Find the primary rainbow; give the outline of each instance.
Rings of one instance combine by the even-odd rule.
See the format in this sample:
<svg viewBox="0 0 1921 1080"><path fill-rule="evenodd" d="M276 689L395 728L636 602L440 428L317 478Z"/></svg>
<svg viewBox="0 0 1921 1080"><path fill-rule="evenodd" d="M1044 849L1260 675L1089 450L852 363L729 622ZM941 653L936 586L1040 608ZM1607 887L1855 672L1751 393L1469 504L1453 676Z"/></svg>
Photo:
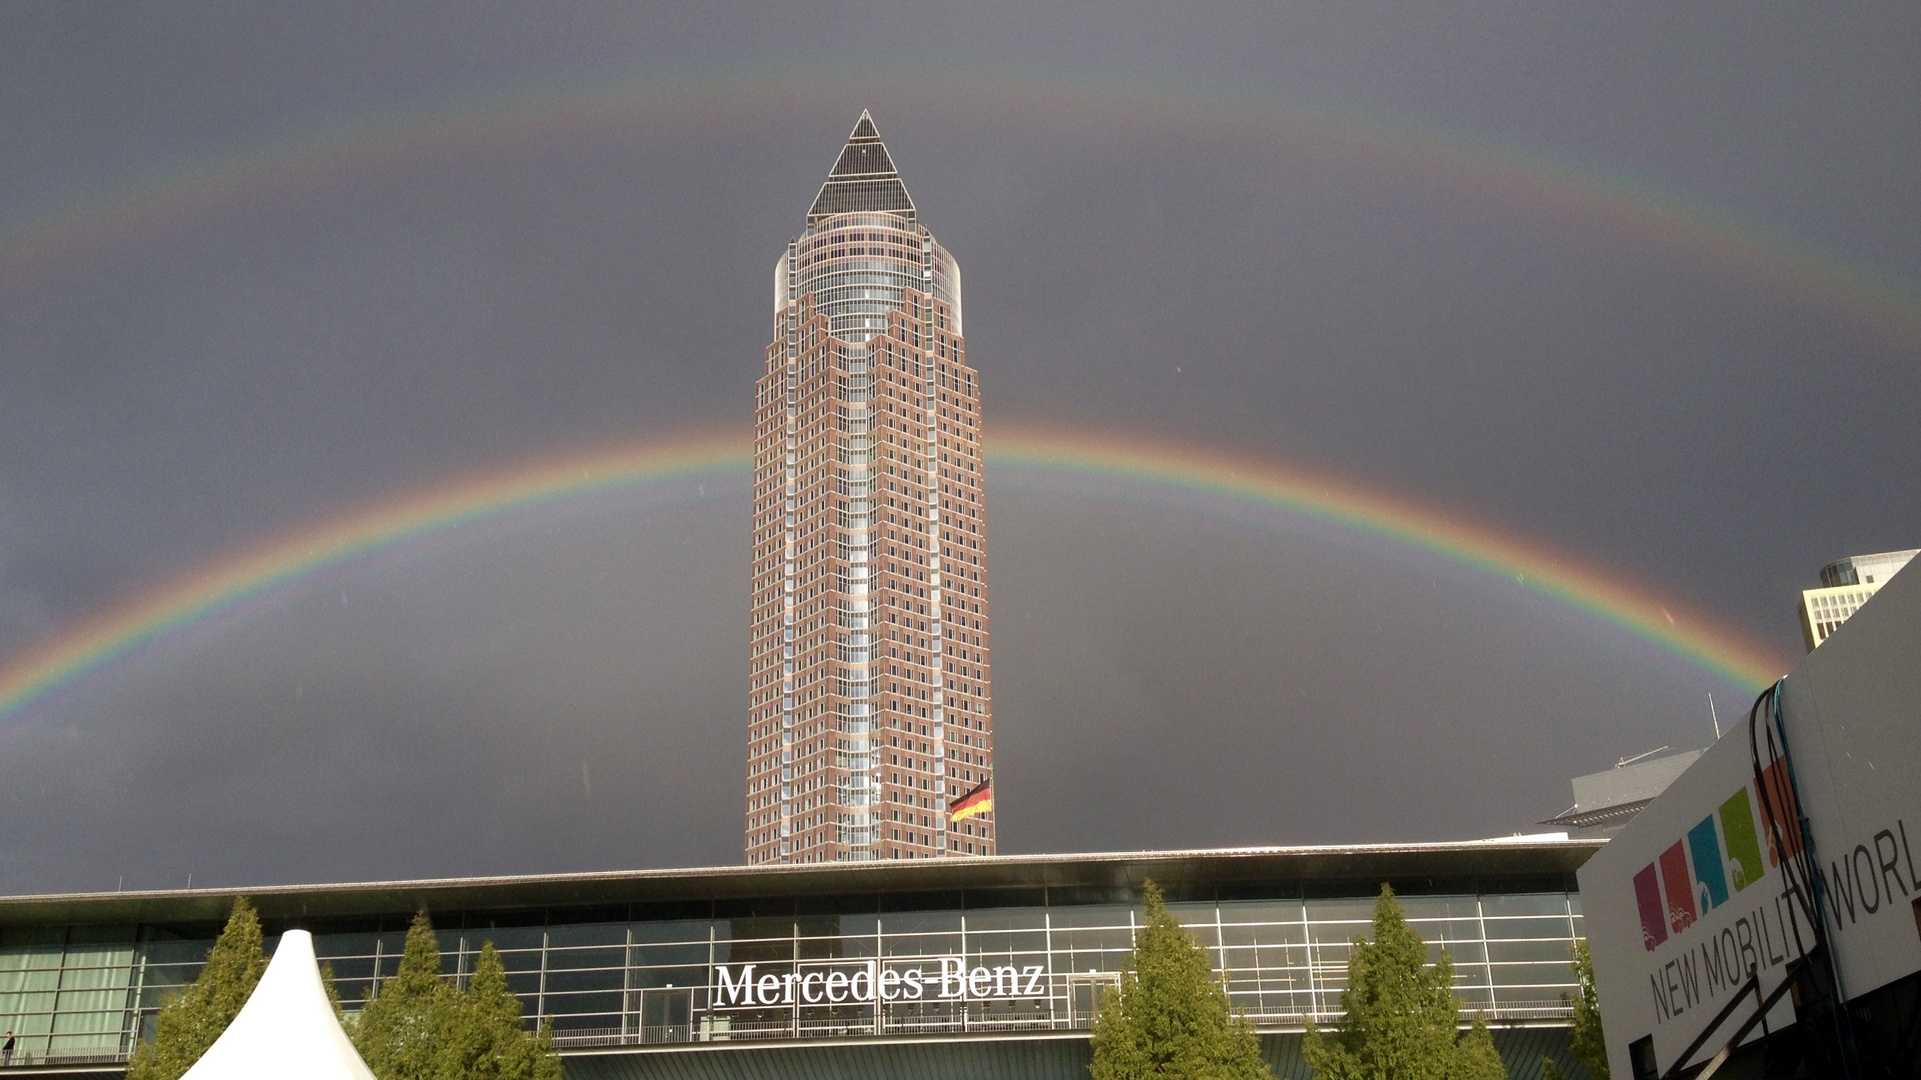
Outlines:
<svg viewBox="0 0 1921 1080"><path fill-rule="evenodd" d="M741 439L708 434L666 443L654 442L518 466L474 476L412 494L291 535L184 578L58 636L0 670L0 720L176 632L246 602L306 580L320 572L426 536L522 509L641 485L702 477L724 470L745 471L750 460Z"/></svg>
<svg viewBox="0 0 1921 1080"><path fill-rule="evenodd" d="M556 84L526 85L352 116L293 135L156 166L115 188L76 189L0 230L0 272L256 195L302 191L407 162L550 138L633 132L643 125L710 124L723 117L762 119L790 114L797 96L833 96L857 106L873 102L900 113L948 108L963 100L971 114L1024 119L1047 115L1074 124L1117 122L1167 138L1206 136L1284 143L1421 183L1451 187L1469 196L1591 221L1841 316L1910 349L1921 348L1921 294L1914 282L1625 172L1471 134L1248 95L1233 96L1098 78L1039 78L1019 73L952 73L918 68L853 75L809 70L739 73L707 78L602 75ZM795 192L796 206L803 205L809 189Z"/></svg>
<svg viewBox="0 0 1921 1080"><path fill-rule="evenodd" d="M989 433L988 464L1018 466L1064 479L1100 478L1138 489L1182 492L1224 508L1252 506L1350 529L1438 555L1507 580L1620 628L1709 672L1743 686L1765 686L1789 665L1707 619L1566 556L1454 515L1312 471L1193 447L1125 440L1083 431L1052 429ZM291 588L327 570L436 534L502 515L623 490L747 472L751 458L744 438L711 433L666 442L649 441L472 476L357 512L257 548L78 626L0 669L0 720L18 716L29 706L176 633L248 602Z"/></svg>
<svg viewBox="0 0 1921 1080"><path fill-rule="evenodd" d="M1126 440L1087 432L1050 430L994 436L987 444L988 460L1035 465L1056 472L1195 494L1225 503L1259 507L1378 537L1402 546L1422 550L1515 584L1617 627L1736 684L1759 689L1789 669L1791 662L1686 607L1585 563L1580 559L1401 495L1368 488L1323 472L1200 448Z"/></svg>

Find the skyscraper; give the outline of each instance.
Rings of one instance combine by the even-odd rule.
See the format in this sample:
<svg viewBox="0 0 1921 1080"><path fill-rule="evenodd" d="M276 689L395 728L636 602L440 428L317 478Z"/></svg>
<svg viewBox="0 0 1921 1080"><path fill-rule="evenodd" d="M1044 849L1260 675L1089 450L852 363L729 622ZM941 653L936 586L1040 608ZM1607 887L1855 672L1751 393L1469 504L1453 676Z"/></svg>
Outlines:
<svg viewBox="0 0 1921 1080"><path fill-rule="evenodd" d="M774 331L756 397L746 857L750 864L992 855L998 827L992 811L950 821L949 803L992 781L993 734L979 376L965 361L960 267L924 226L869 115L864 110L806 217L806 227L777 261L774 277Z"/></svg>

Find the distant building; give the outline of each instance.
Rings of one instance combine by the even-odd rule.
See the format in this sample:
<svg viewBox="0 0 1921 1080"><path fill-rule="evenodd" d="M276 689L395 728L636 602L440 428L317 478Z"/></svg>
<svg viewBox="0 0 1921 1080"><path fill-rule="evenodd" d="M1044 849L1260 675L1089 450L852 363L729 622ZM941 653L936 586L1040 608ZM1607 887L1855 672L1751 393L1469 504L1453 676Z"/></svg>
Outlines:
<svg viewBox="0 0 1921 1080"><path fill-rule="evenodd" d="M1574 806L1541 824L1564 828L1572 839L1598 839L1613 837L1645 806L1664 790L1704 752L1700 750L1690 750L1656 758L1630 758L1605 771L1572 779Z"/></svg>
<svg viewBox="0 0 1921 1080"><path fill-rule="evenodd" d="M979 375L965 360L960 267L923 224L868 113L863 112L807 216L805 231L787 245L774 268L774 328L757 388L745 857L752 864L813 863L993 855L999 839L990 801L994 748ZM949 804L972 794L974 812L955 818Z"/></svg>
<svg viewBox="0 0 1921 1080"><path fill-rule="evenodd" d="M1830 636L1892 577L1917 555L1921 548L1901 551L1855 556L1829 563L1820 572L1821 588L1803 590L1800 612L1805 647L1811 652Z"/></svg>

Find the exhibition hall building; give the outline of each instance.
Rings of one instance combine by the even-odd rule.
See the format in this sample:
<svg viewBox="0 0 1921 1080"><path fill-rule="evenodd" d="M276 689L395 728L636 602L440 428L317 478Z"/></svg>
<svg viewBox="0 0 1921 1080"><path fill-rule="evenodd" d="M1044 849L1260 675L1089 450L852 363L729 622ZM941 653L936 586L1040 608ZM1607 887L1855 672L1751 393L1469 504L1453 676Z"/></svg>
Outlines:
<svg viewBox="0 0 1921 1080"><path fill-rule="evenodd" d="M1466 843L1275 848L716 868L328 885L0 898L0 1019L16 1034L8 1074L117 1076L168 994L194 977L236 896L246 895L260 911L270 952L284 930L307 929L350 1014L397 968L405 929L417 910L428 910L441 939L446 972L467 973L485 941L500 949L527 1015L551 1022L567 1078L946 1077L1085 1078L1091 1021L1103 990L1117 984L1140 923L1143 884L1154 880L1220 971L1234 1007L1250 1019L1278 1076L1306 1076L1299 1049L1306 1026L1336 1021L1351 941L1366 935L1380 886L1390 884L1433 951L1452 955L1461 1001L1487 1018L1513 1077L1540 1076L1542 1056L1553 1056L1570 1076L1583 1075L1568 1052L1571 943L1585 934L1575 874L1601 841L1523 837Z"/></svg>

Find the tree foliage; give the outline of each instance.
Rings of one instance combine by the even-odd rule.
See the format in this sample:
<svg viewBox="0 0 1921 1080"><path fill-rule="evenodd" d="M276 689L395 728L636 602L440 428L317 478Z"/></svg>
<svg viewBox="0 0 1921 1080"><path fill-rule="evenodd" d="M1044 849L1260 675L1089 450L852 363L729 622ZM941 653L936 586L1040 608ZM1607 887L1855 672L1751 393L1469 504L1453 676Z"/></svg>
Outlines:
<svg viewBox="0 0 1921 1080"><path fill-rule="evenodd" d="M490 941L484 945L465 991L442 975L439 947L426 912L421 911L409 928L396 976L382 982L362 1011L352 1037L364 1060L379 1080L560 1080L560 1062L551 1052L551 1029L544 1024L538 1032L529 1032L522 1023L520 1002L508 987L504 964Z"/></svg>
<svg viewBox="0 0 1921 1080"><path fill-rule="evenodd" d="M1391 889L1384 884L1373 917L1373 939L1356 939L1350 953L1347 986L1340 997L1344 1014L1331 1035L1309 1026L1304 1046L1306 1060L1320 1080L1505 1080L1506 1070L1483 1020L1477 1016L1466 1033L1460 1034L1460 1006L1453 994L1453 963L1446 950L1429 966L1427 942L1409 924Z"/></svg>
<svg viewBox="0 0 1921 1080"><path fill-rule="evenodd" d="M1577 984L1577 995L1572 999L1573 1013L1571 1037L1571 1048L1574 1055L1585 1067L1593 1080L1611 1080L1595 985L1591 953L1586 939L1579 939L1570 947ZM1562 1080L1563 1075L1557 1063L1550 1059L1543 1058L1544 1077L1548 1080Z"/></svg>
<svg viewBox="0 0 1921 1080"><path fill-rule="evenodd" d="M1455 1047L1455 1059L1453 1070L1446 1075L1463 1080L1506 1080L1508 1073L1505 1063L1494 1045L1484 1017L1476 1013L1467 1032L1462 1035Z"/></svg>
<svg viewBox="0 0 1921 1080"><path fill-rule="evenodd" d="M1148 881L1145 892L1145 925L1138 934L1118 992L1108 991L1093 1025L1091 1075L1095 1080L1271 1080L1272 1074L1260 1055L1258 1041L1245 1019L1231 1014L1227 994L1213 976L1207 956L1165 906L1162 890Z"/></svg>
<svg viewBox="0 0 1921 1080"><path fill-rule="evenodd" d="M437 1080L438 1050L456 989L441 978L441 956L428 914L423 910L416 915L405 937L402 956L395 976L380 981L360 1013L352 1039L370 1070L381 1080Z"/></svg>
<svg viewBox="0 0 1921 1080"><path fill-rule="evenodd" d="M262 932L256 912L245 898L236 899L225 927L210 950L205 964L195 981L165 1001L157 1015L154 1040L137 1045L128 1069L127 1080L174 1080L186 1072L222 1034L244 1006L266 968Z"/></svg>
<svg viewBox="0 0 1921 1080"><path fill-rule="evenodd" d="M538 1031L530 1034L523 1025L521 1003L508 987L504 966L491 941L484 944L467 990L456 998L447 1036L443 1043L440 1074L443 1080L561 1080L561 1064L551 1051L551 1026L544 1022Z"/></svg>

